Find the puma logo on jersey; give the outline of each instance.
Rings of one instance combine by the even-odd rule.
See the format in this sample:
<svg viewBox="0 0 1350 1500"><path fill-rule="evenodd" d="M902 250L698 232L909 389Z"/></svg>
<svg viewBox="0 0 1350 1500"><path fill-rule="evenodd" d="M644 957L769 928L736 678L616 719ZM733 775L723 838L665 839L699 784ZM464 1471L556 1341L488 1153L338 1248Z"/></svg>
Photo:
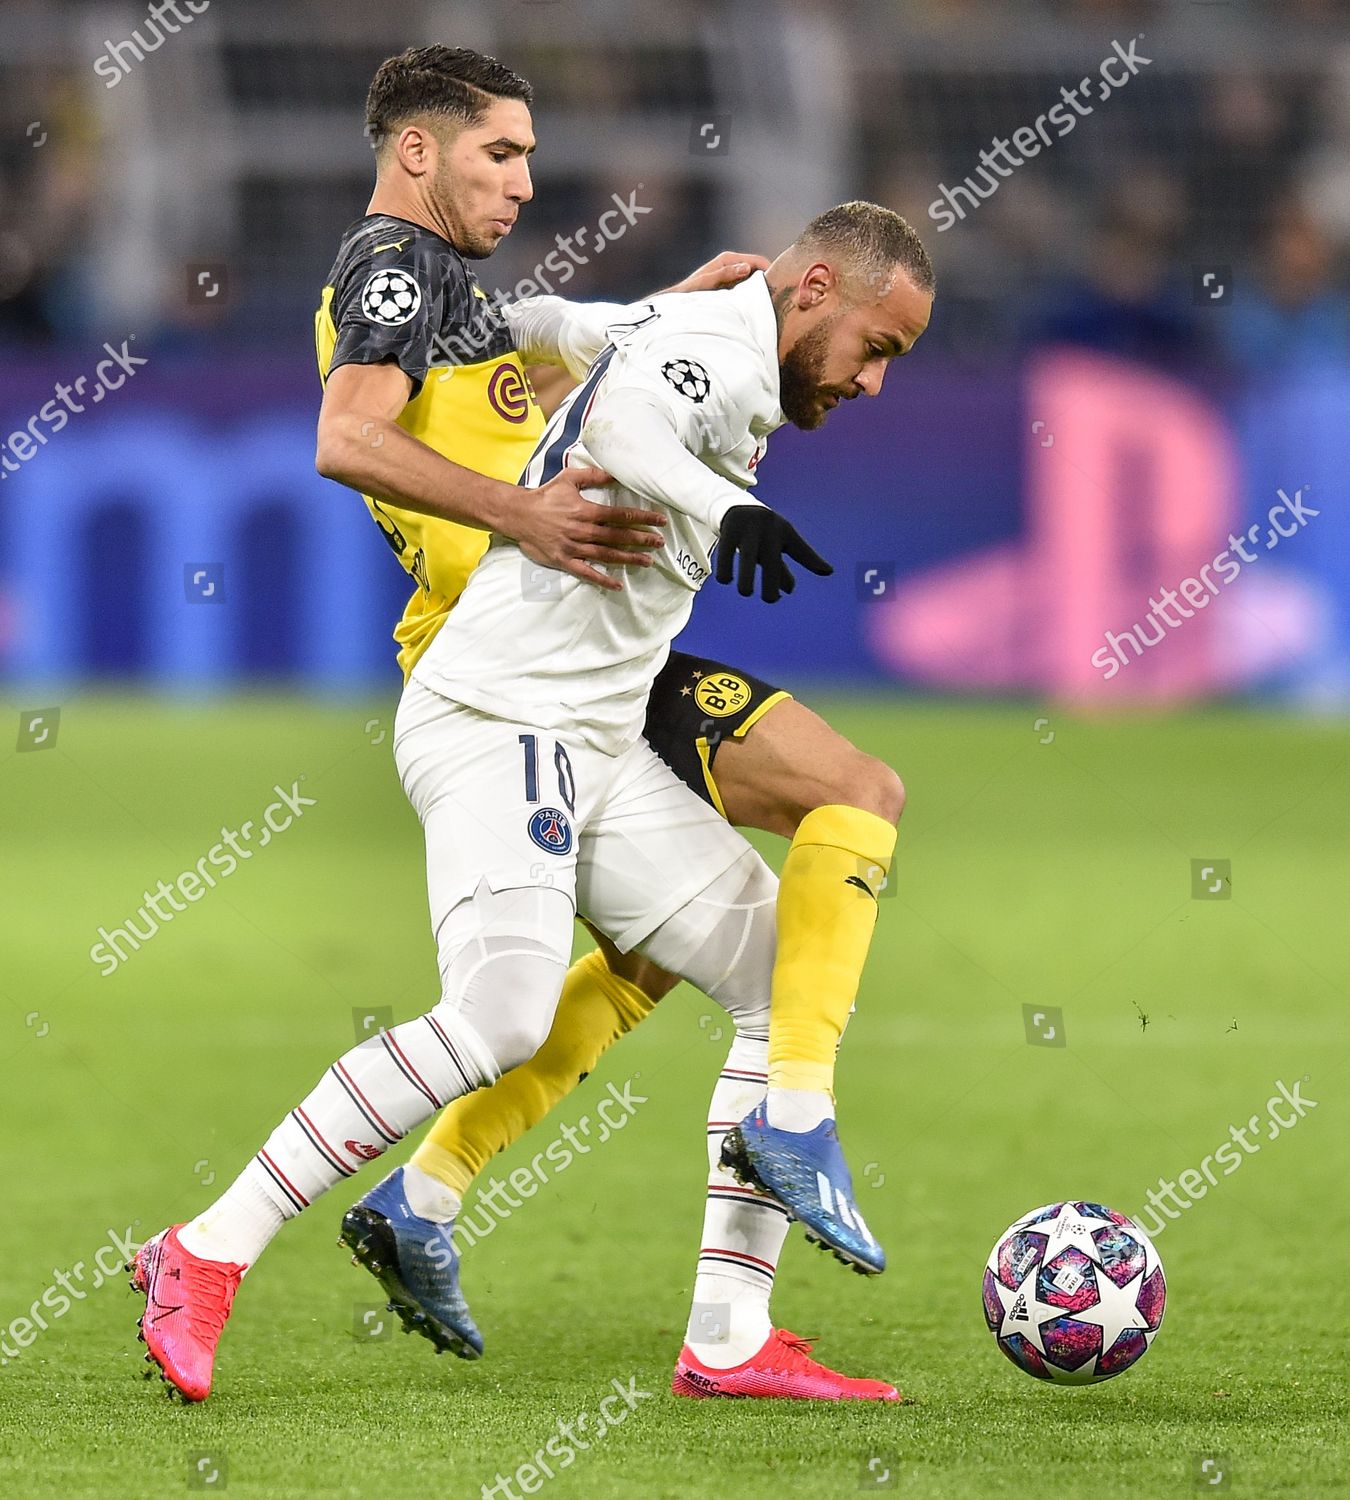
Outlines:
<svg viewBox="0 0 1350 1500"><path fill-rule="evenodd" d="M372 255L381 253L383 251L391 249L401 251L408 242L408 237L387 243L374 247L371 253Z"/></svg>

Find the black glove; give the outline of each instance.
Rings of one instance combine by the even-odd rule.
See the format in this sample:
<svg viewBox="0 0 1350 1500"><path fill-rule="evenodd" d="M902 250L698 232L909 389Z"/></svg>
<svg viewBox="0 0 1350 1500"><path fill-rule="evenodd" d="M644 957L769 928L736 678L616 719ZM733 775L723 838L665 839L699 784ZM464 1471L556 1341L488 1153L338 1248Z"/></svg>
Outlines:
<svg viewBox="0 0 1350 1500"><path fill-rule="evenodd" d="M785 556L793 559L818 576L829 576L834 569L806 543L787 519L763 505L745 504L732 507L723 518L717 552L716 581L728 585L733 578L733 560L738 556L737 588L740 596L753 596L755 571L759 568L761 575L760 597L766 602L776 602L782 593L791 593L795 587L795 579L783 560Z"/></svg>

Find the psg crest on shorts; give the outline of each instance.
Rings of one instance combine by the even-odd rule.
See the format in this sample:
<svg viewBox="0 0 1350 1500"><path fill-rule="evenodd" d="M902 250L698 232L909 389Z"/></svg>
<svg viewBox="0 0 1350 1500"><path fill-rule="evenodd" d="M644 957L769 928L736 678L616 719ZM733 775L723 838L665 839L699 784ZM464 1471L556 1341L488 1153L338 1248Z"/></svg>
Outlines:
<svg viewBox="0 0 1350 1500"><path fill-rule="evenodd" d="M366 317L382 325L392 327L399 326L411 319L421 306L422 294L419 285L408 272L395 268L378 272L368 281L362 294L361 305Z"/></svg>
<svg viewBox="0 0 1350 1500"><path fill-rule="evenodd" d="M541 808L531 815L528 825L529 836L536 845L547 852L564 856L571 851L573 837L570 823L565 813L555 808Z"/></svg>
<svg viewBox="0 0 1350 1500"><path fill-rule="evenodd" d="M710 382L707 372L700 363L682 358L666 362L662 367L662 375L678 392L694 403L702 403L710 391Z"/></svg>

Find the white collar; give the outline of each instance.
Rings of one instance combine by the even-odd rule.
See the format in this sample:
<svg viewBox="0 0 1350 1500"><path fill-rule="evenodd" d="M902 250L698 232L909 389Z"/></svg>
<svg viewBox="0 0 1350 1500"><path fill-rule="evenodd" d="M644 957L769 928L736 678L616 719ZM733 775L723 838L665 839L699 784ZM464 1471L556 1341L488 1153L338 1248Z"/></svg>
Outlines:
<svg viewBox="0 0 1350 1500"><path fill-rule="evenodd" d="M765 362L767 378L775 400L775 411L772 420L772 427L782 426L786 419L778 403L780 388L779 336L776 316L765 273L759 270L726 292L737 300L738 307Z"/></svg>

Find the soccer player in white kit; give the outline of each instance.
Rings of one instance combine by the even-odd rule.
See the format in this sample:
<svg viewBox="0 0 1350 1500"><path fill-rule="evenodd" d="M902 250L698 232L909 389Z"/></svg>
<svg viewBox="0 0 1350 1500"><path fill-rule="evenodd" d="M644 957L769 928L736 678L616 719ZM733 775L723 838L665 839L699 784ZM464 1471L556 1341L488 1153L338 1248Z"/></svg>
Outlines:
<svg viewBox="0 0 1350 1500"><path fill-rule="evenodd" d="M522 482L539 485L567 465L604 467L618 484L592 493L601 503L663 507L670 517L666 546L616 594L531 564L516 544L497 536L408 682L395 723L395 762L426 835L429 900L443 991L433 1010L351 1050L277 1129L254 1161L270 1186L256 1195L261 1243L280 1225L276 1188L296 1213L350 1172L330 1142L376 1156L453 1098L488 1084L532 1056L548 1034L571 951L574 912L584 916L622 952L636 950L720 1001L738 1028L712 1111L748 1130L763 1117L777 881L746 840L675 775L641 737L647 696L721 544L719 578L740 558L739 591L775 598L793 586L784 555L821 574L830 570L782 517L747 496L770 434L788 418L810 428L838 401L881 388L861 372L911 348L927 322L933 277L920 243L903 219L871 204L850 204L821 217L773 266L731 290L660 298L619 322L552 297L521 305L511 316L521 354L589 373L548 425ZM897 1399L893 1386L838 1377L811 1362L793 1335L757 1327L744 1359L752 1383L781 1380L776 1394ZM724 1394L702 1365L693 1325L674 1380L682 1394ZM780 1209L774 1226L736 1229L772 1273L788 1224ZM866 346L849 381L826 379L845 340ZM825 310L786 347L782 327L793 308ZM832 1120L802 1125L802 1139L836 1145ZM694 1304L724 1289L700 1272ZM248 1173L230 1190L240 1212ZM872 1242L864 1223L844 1214L863 1242ZM743 1077L733 1107L724 1080ZM820 1192L834 1166L826 1152ZM224 1297L226 1314L242 1265Z"/></svg>

